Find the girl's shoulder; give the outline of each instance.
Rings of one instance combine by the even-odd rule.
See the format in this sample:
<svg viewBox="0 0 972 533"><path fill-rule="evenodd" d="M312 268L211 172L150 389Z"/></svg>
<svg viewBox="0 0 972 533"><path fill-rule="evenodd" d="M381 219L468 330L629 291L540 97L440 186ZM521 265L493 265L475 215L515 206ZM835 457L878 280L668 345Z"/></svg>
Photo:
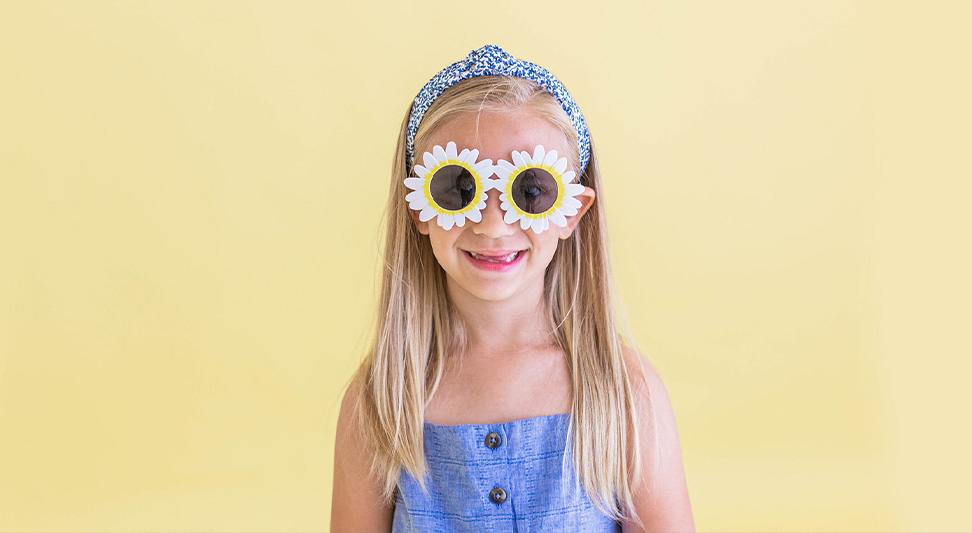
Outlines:
<svg viewBox="0 0 972 533"><path fill-rule="evenodd" d="M624 346L622 352L629 378L635 398L640 402L645 400L655 389L659 389L664 392L664 383L654 364L638 351L632 347Z"/></svg>
<svg viewBox="0 0 972 533"><path fill-rule="evenodd" d="M678 441L674 426L675 422L673 408L667 388L655 365L645 356L633 348L625 346L623 350L623 355L631 386L632 399L635 405L639 424L645 430L662 437L662 431L667 431L668 437Z"/></svg>

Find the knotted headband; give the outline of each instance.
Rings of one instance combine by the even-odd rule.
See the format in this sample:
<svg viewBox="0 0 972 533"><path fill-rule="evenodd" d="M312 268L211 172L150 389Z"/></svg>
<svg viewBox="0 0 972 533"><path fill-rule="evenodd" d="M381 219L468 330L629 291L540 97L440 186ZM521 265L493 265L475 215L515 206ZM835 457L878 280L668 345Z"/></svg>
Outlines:
<svg viewBox="0 0 972 533"><path fill-rule="evenodd" d="M459 81L478 76L509 76L527 79L536 83L549 93L554 96L568 115L577 133L577 145L580 163L579 174L583 173L589 160L589 132L584 118L575 102L561 82L545 69L535 64L517 59L496 45L487 45L470 52L466 58L450 65L442 70L426 83L415 98L408 124L406 138L406 156L410 164L414 164L414 139L424 114L442 92Z"/></svg>

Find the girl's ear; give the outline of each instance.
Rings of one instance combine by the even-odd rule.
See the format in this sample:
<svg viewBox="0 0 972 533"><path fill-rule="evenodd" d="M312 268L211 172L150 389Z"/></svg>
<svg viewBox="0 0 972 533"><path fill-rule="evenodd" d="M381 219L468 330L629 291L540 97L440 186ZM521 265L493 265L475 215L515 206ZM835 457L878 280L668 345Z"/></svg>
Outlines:
<svg viewBox="0 0 972 533"><path fill-rule="evenodd" d="M408 208L408 211L415 224L417 229L421 234L425 235L429 235L428 225L428 221L422 222L419 218L419 211Z"/></svg>
<svg viewBox="0 0 972 533"><path fill-rule="evenodd" d="M560 239L566 239L570 237L582 217L594 203L596 194L592 188L585 186L584 191L574 197L581 202L582 206L578 210L577 214L566 217L567 221L567 225L562 228L551 224L551 229L556 228L559 235Z"/></svg>

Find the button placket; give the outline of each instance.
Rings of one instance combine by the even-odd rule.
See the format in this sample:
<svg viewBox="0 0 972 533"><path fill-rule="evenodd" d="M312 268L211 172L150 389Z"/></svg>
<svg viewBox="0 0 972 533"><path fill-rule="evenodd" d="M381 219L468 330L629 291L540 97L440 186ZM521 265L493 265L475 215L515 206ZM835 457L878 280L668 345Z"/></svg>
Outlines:
<svg viewBox="0 0 972 533"><path fill-rule="evenodd" d="M484 440L484 443L487 448L494 450L500 446L503 440L501 435L493 430L487 434ZM505 502L507 497L506 491L500 487L494 487L489 493L489 497L492 502L496 504L501 504Z"/></svg>
<svg viewBox="0 0 972 533"><path fill-rule="evenodd" d="M509 454L513 452L509 445L509 437L503 424L487 426L485 433L480 433L480 443L482 456L488 465L489 477L485 480L488 484L483 487L485 497L489 500L486 505L491 508L497 519L504 520L514 520L511 493L512 475Z"/></svg>

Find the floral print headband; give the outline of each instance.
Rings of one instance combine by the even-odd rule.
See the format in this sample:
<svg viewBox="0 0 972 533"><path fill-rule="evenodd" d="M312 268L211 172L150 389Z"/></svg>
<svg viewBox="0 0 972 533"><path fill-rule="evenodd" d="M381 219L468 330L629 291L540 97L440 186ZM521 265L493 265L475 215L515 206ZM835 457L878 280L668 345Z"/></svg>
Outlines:
<svg viewBox="0 0 972 533"><path fill-rule="evenodd" d="M414 165L414 140L424 114L432 104L446 89L462 80L479 76L510 76L532 80L556 98L569 117L577 133L577 145L580 162L579 169L580 174L585 170L590 157L589 150L590 144L588 128L585 120L574 100L560 81L545 69L533 63L518 60L498 46L489 44L470 52L465 59L456 62L443 69L425 84L414 100L406 132L406 156L409 164Z"/></svg>

